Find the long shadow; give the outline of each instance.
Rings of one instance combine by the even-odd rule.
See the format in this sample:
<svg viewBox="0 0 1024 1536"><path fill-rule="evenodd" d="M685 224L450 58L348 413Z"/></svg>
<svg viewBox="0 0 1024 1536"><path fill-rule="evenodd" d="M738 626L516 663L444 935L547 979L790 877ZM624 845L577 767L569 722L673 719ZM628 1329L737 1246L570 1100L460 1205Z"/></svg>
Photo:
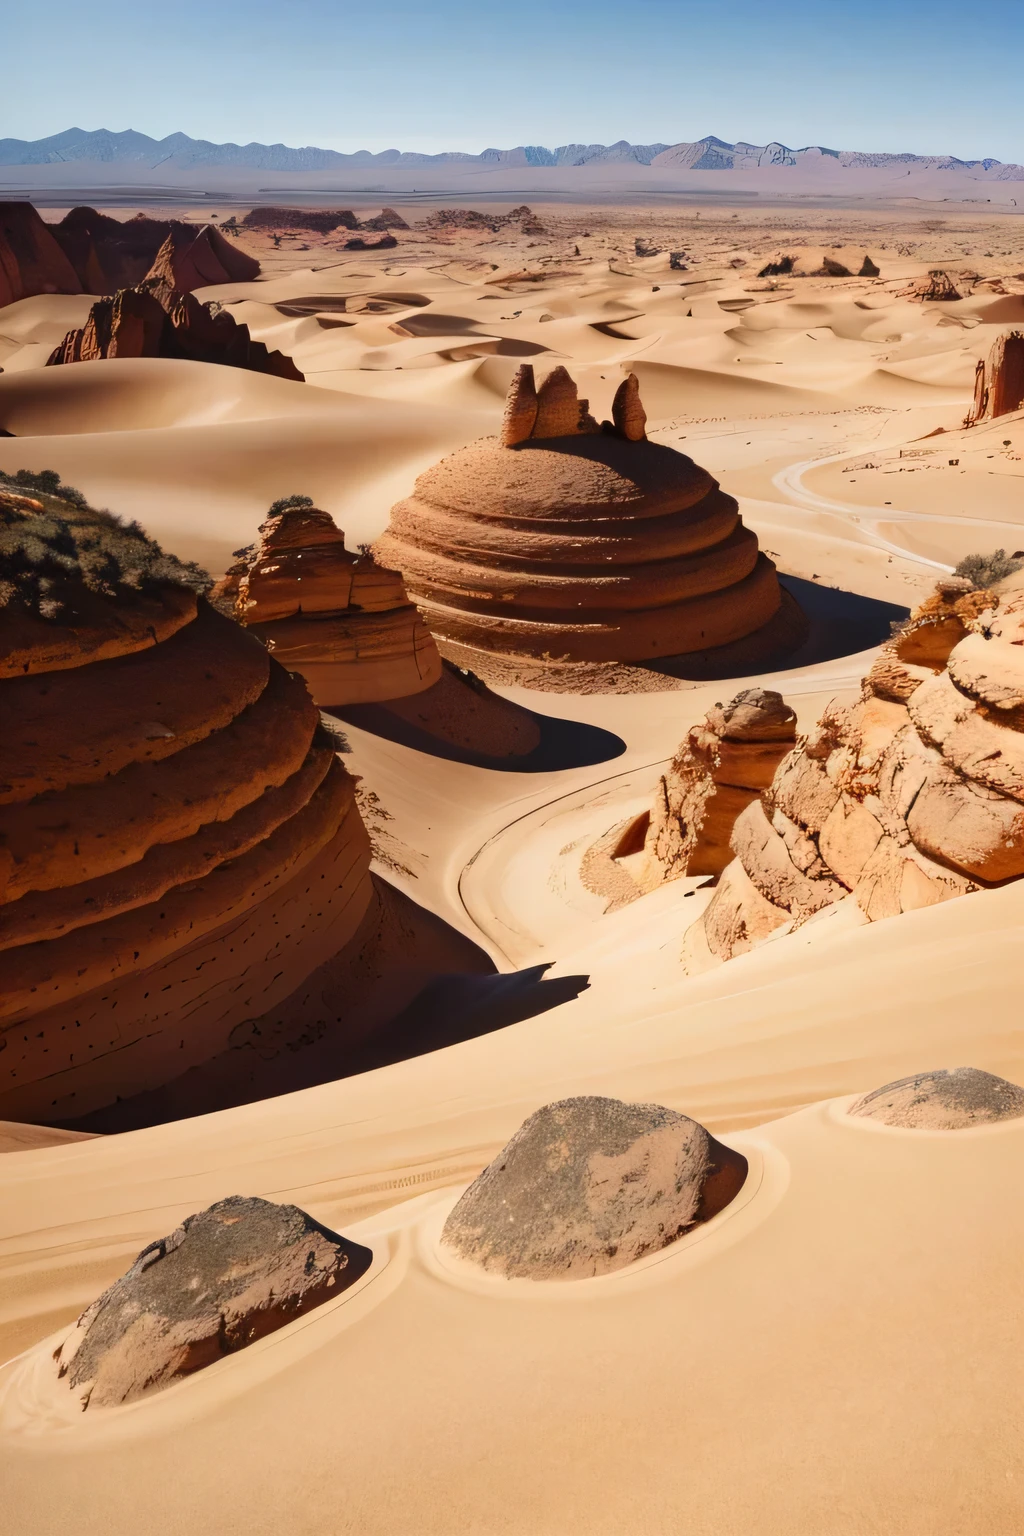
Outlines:
<svg viewBox="0 0 1024 1536"><path fill-rule="evenodd" d="M529 754L496 756L470 750L431 733L389 710L386 704L362 704L333 707L325 712L343 721L384 739L412 748L437 758L502 772L539 773L600 764L622 755L626 749L626 742L615 733L590 724L523 710L534 723L540 734L539 744Z"/></svg>

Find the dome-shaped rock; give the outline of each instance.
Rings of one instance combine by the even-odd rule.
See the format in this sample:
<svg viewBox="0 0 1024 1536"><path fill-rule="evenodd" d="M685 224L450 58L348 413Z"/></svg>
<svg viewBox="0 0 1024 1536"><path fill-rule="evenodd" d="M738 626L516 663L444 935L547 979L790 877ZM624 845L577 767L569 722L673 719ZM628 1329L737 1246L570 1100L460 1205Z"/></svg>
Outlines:
<svg viewBox="0 0 1024 1536"><path fill-rule="evenodd" d="M89 1306L54 1353L59 1379L79 1398L83 1409L119 1405L164 1387L250 1345L338 1295L360 1278L372 1261L372 1251L321 1226L299 1208L254 1197L231 1196L186 1219L172 1234L145 1247L125 1274Z"/></svg>
<svg viewBox="0 0 1024 1536"><path fill-rule="evenodd" d="M542 659L598 662L642 660L716 648L751 634L772 619L782 602L775 570L739 517L737 503L702 469L676 450L647 441L636 382L627 380L616 396L615 421L598 429L565 369L558 369L535 391L531 367L523 365L512 383L501 438L480 439L419 476L412 497L393 507L389 529L374 548L379 559L401 571L408 590L435 635L464 646Z"/></svg>
<svg viewBox="0 0 1024 1536"><path fill-rule="evenodd" d="M886 1125L909 1129L956 1130L1024 1117L1024 1088L981 1069L962 1067L924 1072L895 1081L862 1096L848 1109L850 1115L871 1119Z"/></svg>
<svg viewBox="0 0 1024 1536"><path fill-rule="evenodd" d="M445 1222L441 1242L461 1257L507 1279L572 1280L613 1272L646 1254L664 1248L692 1226L713 1216L734 1198L746 1176L746 1160L711 1137L696 1121L662 1106L586 1096L551 1103L529 1117L498 1156L462 1195Z"/></svg>
<svg viewBox="0 0 1024 1536"><path fill-rule="evenodd" d="M5 536L0 557L0 1117L48 1121L75 1117L162 1082L224 1049L233 1027L283 1000L353 935L370 900L368 842L353 800L353 783L323 731L302 679L283 669L256 638L212 608L186 584L202 585L201 575L166 556L135 527L44 495L40 512L0 504Z"/></svg>
<svg viewBox="0 0 1024 1536"><path fill-rule="evenodd" d="M329 515L296 497L261 524L259 542L244 555L217 589L223 597L234 595L235 615L264 640L277 661L304 676L317 703L326 707L393 700L427 690L441 678L441 661L434 640L407 596L400 575L377 564L369 555L352 553L345 548L344 535Z"/></svg>
<svg viewBox="0 0 1024 1536"><path fill-rule="evenodd" d="M691 971L731 957L788 925L793 928L850 893L867 922L896 915L1024 875L1024 594L1010 579L997 592L973 589L966 579L948 578L880 652L864 682L861 702L849 709L829 709L814 733L783 759L766 794L737 817L730 843L736 859L727 866L712 901L686 935L684 956Z"/></svg>

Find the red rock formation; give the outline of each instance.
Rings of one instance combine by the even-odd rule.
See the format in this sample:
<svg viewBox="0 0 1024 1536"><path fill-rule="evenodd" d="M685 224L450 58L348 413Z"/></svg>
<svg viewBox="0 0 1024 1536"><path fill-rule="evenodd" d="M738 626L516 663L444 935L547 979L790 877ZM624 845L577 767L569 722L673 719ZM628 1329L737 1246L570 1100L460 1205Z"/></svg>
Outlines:
<svg viewBox="0 0 1024 1536"><path fill-rule="evenodd" d="M83 286L70 262L30 202L0 202L0 307L37 294L83 292Z"/></svg>
<svg viewBox="0 0 1024 1536"><path fill-rule="evenodd" d="M253 280L259 273L259 263L226 240L213 225L204 228L182 221L153 219L141 214L123 222L85 206L71 210L60 223L49 227L54 239L65 253L78 275L80 288L63 290L108 295L138 284L154 272L181 292L212 284Z"/></svg>
<svg viewBox="0 0 1024 1536"><path fill-rule="evenodd" d="M382 702L420 693L440 681L442 665L434 641L408 598L399 573L380 567L371 557L347 551L342 533L328 513L301 503L273 513L260 527L260 541L219 586L217 596L234 595L236 616L264 640L276 659L304 676L317 702L325 706Z"/></svg>
<svg viewBox="0 0 1024 1536"><path fill-rule="evenodd" d="M861 702L849 710L829 710L813 734L783 760L766 795L738 817L731 840L736 859L726 868L711 904L686 934L684 956L694 971L742 952L774 932L796 927L851 893L861 922L890 917L1024 875L1024 593L1007 583L1003 596L975 590L962 578L949 578L879 655L866 679Z"/></svg>
<svg viewBox="0 0 1024 1536"><path fill-rule="evenodd" d="M300 678L285 671L257 640L181 586L173 564L135 530L45 498L47 515L1 507L8 534L0 567L0 1087L0 1117L49 1121L78 1116L166 1081L226 1048L232 1028L282 1001L354 935L370 899L368 840L354 805L352 780L319 727L319 715ZM52 572L38 552L55 539Z"/></svg>
<svg viewBox="0 0 1024 1536"><path fill-rule="evenodd" d="M412 497L392 509L390 528L375 548L380 561L401 571L408 590L434 634L467 647L554 660L633 661L710 649L749 635L772 619L782 602L774 567L759 551L756 536L741 525L736 502L721 492L713 478L684 455L646 440L638 391L627 379L616 397L615 422L598 429L565 369L556 369L536 392L528 365L513 380L501 438L484 439L456 453L419 477Z"/></svg>
<svg viewBox="0 0 1024 1536"><path fill-rule="evenodd" d="M987 360L979 360L976 369L974 403L966 424L1024 410L1024 331L1014 328L997 337L990 350Z"/></svg>
<svg viewBox="0 0 1024 1536"><path fill-rule="evenodd" d="M375 240L366 240L359 236L352 237L344 242L344 249L355 251L369 251L393 248L399 243L394 236L388 233L384 233Z"/></svg>
<svg viewBox="0 0 1024 1536"><path fill-rule="evenodd" d="M182 358L237 367L301 382L305 379L290 358L251 339L247 326L237 323L226 309L216 312L189 293L179 292L157 277L136 288L119 291L113 298L99 300L93 305L85 326L69 332L47 360L47 366L119 357L151 357Z"/></svg>
<svg viewBox="0 0 1024 1536"><path fill-rule="evenodd" d="M146 276L182 293L190 293L198 288L226 283L254 280L260 273L260 263L228 242L214 226L206 226L193 238L184 232L187 227L172 225Z"/></svg>
<svg viewBox="0 0 1024 1536"><path fill-rule="evenodd" d="M962 297L949 274L945 270L937 269L930 272L925 276L914 281L900 296L926 302L943 302L958 301Z"/></svg>
<svg viewBox="0 0 1024 1536"><path fill-rule="evenodd" d="M321 233L329 233L340 227L353 230L361 227L354 213L347 209L300 209L271 206L259 206L250 210L241 221L243 226L251 228L286 230L306 230Z"/></svg>
<svg viewBox="0 0 1024 1536"><path fill-rule="evenodd" d="M393 229L408 229L410 226L396 210L390 207L384 207L379 215L359 222L358 228L364 230L389 231Z"/></svg>

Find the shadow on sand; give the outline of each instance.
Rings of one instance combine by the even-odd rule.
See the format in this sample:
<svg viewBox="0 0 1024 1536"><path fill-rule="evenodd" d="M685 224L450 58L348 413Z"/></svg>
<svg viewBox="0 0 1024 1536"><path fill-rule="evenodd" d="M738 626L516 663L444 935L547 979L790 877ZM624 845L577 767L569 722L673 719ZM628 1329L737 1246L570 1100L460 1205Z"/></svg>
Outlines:
<svg viewBox="0 0 1024 1536"><path fill-rule="evenodd" d="M438 758L502 772L537 773L597 765L614 759L626 751L626 742L616 734L594 725L524 710L520 711L532 722L539 737L537 745L526 754L498 756L476 751L428 731L396 713L385 704L365 704L336 707L327 712L344 722L382 738Z"/></svg>

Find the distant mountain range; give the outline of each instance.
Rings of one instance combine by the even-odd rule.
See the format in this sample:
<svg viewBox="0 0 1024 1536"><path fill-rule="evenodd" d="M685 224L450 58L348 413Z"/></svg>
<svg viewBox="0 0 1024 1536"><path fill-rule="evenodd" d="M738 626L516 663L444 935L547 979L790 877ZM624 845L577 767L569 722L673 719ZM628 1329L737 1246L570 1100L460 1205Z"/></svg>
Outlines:
<svg viewBox="0 0 1024 1536"><path fill-rule="evenodd" d="M837 169L971 172L977 180L1024 181L1024 167L992 159L962 160L952 156L930 156L842 151L813 145L794 150L778 142L760 146L743 142L731 143L709 135L695 142L637 145L621 140L611 145L566 144L553 150L540 146L520 146L510 149L486 149L478 155L450 152L431 155L389 149L376 154L363 150L348 154L313 147L291 148L281 144L216 144L177 133L160 140L131 130L117 133L106 130L87 131L73 128L34 142L10 138L0 140L0 166L60 165L82 162L136 166L149 178L154 171L181 171L193 167L232 167L264 171L302 173L347 168L481 167L485 169L635 164L676 171L749 171L769 167L809 167L827 157Z"/></svg>

